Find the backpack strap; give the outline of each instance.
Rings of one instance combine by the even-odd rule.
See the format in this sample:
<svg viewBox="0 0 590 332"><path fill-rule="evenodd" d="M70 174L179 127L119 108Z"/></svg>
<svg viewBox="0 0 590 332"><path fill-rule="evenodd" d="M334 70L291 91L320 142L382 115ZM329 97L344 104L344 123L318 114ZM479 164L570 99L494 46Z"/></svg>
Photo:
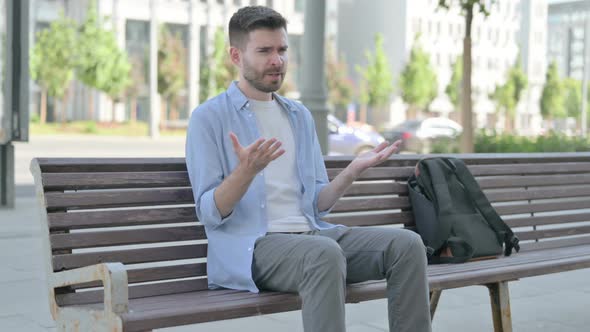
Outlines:
<svg viewBox="0 0 590 332"><path fill-rule="evenodd" d="M520 250L519 239L514 235L512 231L501 218L496 211L491 205L489 201L483 193L478 184L463 162L461 160L453 158L441 158L453 168L458 179L469 193L469 197L473 200L476 206L489 224L494 230L498 236L499 242L504 242L505 248L504 255L509 256L514 248L517 252Z"/></svg>

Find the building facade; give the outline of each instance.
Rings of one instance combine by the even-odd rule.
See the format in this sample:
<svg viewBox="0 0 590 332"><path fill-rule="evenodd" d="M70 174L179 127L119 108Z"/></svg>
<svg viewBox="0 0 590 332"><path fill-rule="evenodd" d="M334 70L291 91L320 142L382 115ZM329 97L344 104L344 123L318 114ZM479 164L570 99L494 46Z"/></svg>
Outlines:
<svg viewBox="0 0 590 332"><path fill-rule="evenodd" d="M151 43L158 43L150 33L154 16L157 32L164 24L172 35L179 36L187 53L187 80L185 88L181 91L175 114L171 113L167 103L163 103L163 115L161 120L172 126L181 126L185 124L190 112L199 104L200 69L213 50L213 41L216 30L221 28L227 31L227 25L232 14L239 8L246 5L262 5L271 7L282 13L289 20L290 55L295 68L301 56L300 44L303 31L303 0L101 0L96 1L99 15L104 18L103 27L114 30L119 46L127 51L130 61L135 68L132 75L135 85L134 96L126 98L124 103L113 103L105 94L89 88L78 82L73 82L70 88L67 109L67 120L82 120L111 121L124 121L134 118L141 121L148 121L150 114L150 84L149 65L153 60L149 51ZM90 0L32 0L31 31L36 32L49 26L50 22L58 18L61 11L67 16L79 22L84 20ZM32 82L32 96L31 113L38 113L40 93L39 88ZM48 120L55 120L53 114L54 104L49 100ZM161 102L160 96L156 96L155 100ZM34 32L30 39L34 43Z"/></svg>
<svg viewBox="0 0 590 332"><path fill-rule="evenodd" d="M353 67L366 64L365 51L373 49L374 35L379 32L384 35L384 47L390 63L398 97L392 102L391 123L404 121L406 107L399 96L399 77L408 60L416 36L420 35L418 41L424 50L430 54L430 62L436 72L438 80L438 95L429 107L431 112L447 117L455 110L444 91L452 76L452 65L462 53L465 22L458 8L448 10L438 9L438 0L403 0L397 1L377 0L367 7L365 2L356 0L339 0L338 31L338 49L345 56L354 80L358 82L358 76ZM504 83L508 70L515 62L519 56L532 84L519 106L516 127L521 133L534 134L534 128L540 127L539 95L538 88L544 78L545 64L546 0L499 0L491 9L491 15L486 18L480 13L475 14L472 29L472 73L474 122L477 128L501 128L504 122L494 115L496 108L489 96L497 86ZM362 24L350 24L362 18Z"/></svg>

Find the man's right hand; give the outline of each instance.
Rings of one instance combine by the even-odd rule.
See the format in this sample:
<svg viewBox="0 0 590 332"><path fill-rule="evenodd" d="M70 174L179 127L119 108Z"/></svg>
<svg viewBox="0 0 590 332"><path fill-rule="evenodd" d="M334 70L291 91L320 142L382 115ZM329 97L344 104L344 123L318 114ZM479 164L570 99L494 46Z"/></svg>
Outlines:
<svg viewBox="0 0 590 332"><path fill-rule="evenodd" d="M257 140L253 143L246 147L243 147L240 143L237 136L232 131L229 135L235 152L239 160L239 167L243 169L249 175L254 176L261 171L272 161L284 154L285 150L280 148L282 144L281 142L274 138L268 140L261 138Z"/></svg>

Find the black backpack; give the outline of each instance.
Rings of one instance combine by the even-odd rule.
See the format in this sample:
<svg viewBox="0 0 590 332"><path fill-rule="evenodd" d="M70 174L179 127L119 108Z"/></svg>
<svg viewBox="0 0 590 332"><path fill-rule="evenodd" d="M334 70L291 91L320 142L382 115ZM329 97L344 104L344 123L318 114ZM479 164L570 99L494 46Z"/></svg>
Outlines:
<svg viewBox="0 0 590 332"><path fill-rule="evenodd" d="M408 180L409 194L417 230L428 249L429 263L461 263L473 258L499 255L504 247L504 255L509 256L514 248L518 252L520 248L518 239L493 208L481 190L478 184L463 162L455 158L438 157L420 160L417 165L418 177L414 173ZM444 257L440 256L449 247L453 257Z"/></svg>

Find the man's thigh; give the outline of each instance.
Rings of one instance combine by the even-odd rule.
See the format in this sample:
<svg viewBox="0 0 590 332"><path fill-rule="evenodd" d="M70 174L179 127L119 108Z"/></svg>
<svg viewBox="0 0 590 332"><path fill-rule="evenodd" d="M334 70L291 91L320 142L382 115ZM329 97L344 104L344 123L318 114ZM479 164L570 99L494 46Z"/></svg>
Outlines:
<svg viewBox="0 0 590 332"><path fill-rule="evenodd" d="M345 255L347 263L347 282L351 283L360 282L371 280L379 280L385 278L385 274L389 263L399 258L409 246L415 245L414 243L419 240L419 236L415 233L408 230L396 228L374 227L339 227L315 232L316 234L330 238L336 241L342 249Z"/></svg>
<svg viewBox="0 0 590 332"><path fill-rule="evenodd" d="M340 251L337 243L333 240L327 237L299 234L269 234L257 240L254 251L254 256L252 270L254 280L258 287L271 290L290 292L297 292L300 283L303 278L304 268L308 265L313 264L317 261L317 257L321 256L327 250L333 252L336 250Z"/></svg>

